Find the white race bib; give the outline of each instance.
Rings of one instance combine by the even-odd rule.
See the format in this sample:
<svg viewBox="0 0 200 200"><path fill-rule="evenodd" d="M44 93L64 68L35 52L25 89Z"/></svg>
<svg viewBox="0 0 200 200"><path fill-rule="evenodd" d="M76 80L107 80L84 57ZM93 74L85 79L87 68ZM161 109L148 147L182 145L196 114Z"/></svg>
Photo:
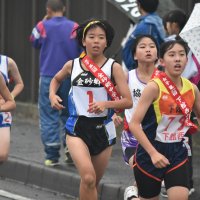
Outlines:
<svg viewBox="0 0 200 200"><path fill-rule="evenodd" d="M171 143L180 142L183 138L186 132L188 131L189 127L185 126L185 120L186 120L185 116L181 115L163 115L161 120L157 128L156 136L155 140L165 143Z"/></svg>
<svg viewBox="0 0 200 200"><path fill-rule="evenodd" d="M106 101L108 100L108 96L106 90L102 87L97 88L83 87L73 86L73 97L76 107L77 112L79 116L82 115L88 117L103 117L107 116L107 108L103 113L97 114L93 113L89 113L87 110L89 109L89 103L93 102L94 101Z"/></svg>

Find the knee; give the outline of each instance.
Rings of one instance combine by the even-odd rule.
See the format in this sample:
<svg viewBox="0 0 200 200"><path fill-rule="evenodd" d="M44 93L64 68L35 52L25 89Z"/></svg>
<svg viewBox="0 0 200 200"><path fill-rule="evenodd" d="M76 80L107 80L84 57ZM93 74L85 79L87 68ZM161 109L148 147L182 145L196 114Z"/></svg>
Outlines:
<svg viewBox="0 0 200 200"><path fill-rule="evenodd" d="M83 185L87 187L87 189L91 189L95 187L96 187L96 178L95 174L85 174L82 178L82 180L81 180L83 184Z"/></svg>

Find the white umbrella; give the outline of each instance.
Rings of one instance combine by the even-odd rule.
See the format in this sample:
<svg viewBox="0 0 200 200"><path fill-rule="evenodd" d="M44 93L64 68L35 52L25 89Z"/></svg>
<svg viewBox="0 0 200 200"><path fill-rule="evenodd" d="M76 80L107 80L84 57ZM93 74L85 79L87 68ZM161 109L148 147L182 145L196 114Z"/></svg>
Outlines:
<svg viewBox="0 0 200 200"><path fill-rule="evenodd" d="M200 64L200 3L196 3L194 8L186 24L180 33L180 37L187 42L189 47L197 59Z"/></svg>

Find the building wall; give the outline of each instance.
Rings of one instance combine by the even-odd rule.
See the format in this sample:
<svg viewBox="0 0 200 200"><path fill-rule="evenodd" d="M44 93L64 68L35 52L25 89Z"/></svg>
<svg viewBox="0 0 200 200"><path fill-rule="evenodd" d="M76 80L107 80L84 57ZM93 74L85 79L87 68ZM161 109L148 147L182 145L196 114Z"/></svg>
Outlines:
<svg viewBox="0 0 200 200"><path fill-rule="evenodd" d="M18 66L25 84L24 92L16 99L20 101L37 103L39 75L38 64L39 52L31 47L28 39L33 27L38 21L42 19L45 14L45 4L46 0L0 0L0 53L5 54L14 59ZM115 39L110 49L106 52L107 56L116 56L116 60L120 61L120 44L128 29L129 25L129 20L125 15L106 0L72 0L74 1L65 0L67 8L66 15L67 17L80 23L89 18L103 18L108 20L113 26L116 31ZM200 1L190 0L174 0L177 6L190 13L195 3L200 2Z"/></svg>

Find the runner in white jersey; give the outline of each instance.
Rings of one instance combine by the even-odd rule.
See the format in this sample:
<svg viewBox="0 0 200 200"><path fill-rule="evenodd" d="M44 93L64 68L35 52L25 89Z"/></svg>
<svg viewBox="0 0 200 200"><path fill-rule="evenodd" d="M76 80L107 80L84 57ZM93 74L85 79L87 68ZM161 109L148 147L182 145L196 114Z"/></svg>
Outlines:
<svg viewBox="0 0 200 200"><path fill-rule="evenodd" d="M112 150L112 145L115 144L116 136L115 128L111 118L111 111L114 109L121 110L119 109L131 108L132 104L130 92L121 66L112 59L106 58L104 54L105 49L111 45L114 34L113 28L105 20L89 20L78 27L76 31L79 43L84 49L86 53L85 57L78 58L65 64L61 71L56 74L50 85L50 98L52 107L58 109L63 109L62 101L56 94L58 88L62 80L71 75L71 82L72 86L69 96L69 110L70 116L67 121L66 126L66 139L69 150L76 167L81 177L80 188L80 199L94 200L98 200L98 186L107 166ZM121 96L118 97L118 93L112 83L115 83ZM115 101L111 101L111 97L116 100Z"/></svg>
<svg viewBox="0 0 200 200"><path fill-rule="evenodd" d="M109 109L105 109L104 111L100 113L88 112L88 103L92 100L90 99L95 99L95 101L106 101L111 100L105 88L103 87L98 79L92 75L92 73L88 71L83 69L81 65L81 60L82 59L78 58L73 61L71 76L71 83L72 87L69 93L69 110L70 116L67 121L66 126L67 133L70 135L77 135L76 131L77 121L81 118L85 117L90 118L97 118L94 120L98 122L103 120L105 125L107 142L110 145L114 144L116 139L116 132L114 124L111 118L113 114L113 110ZM112 71L113 67L112 67L115 61L111 58L105 61L101 69L111 80ZM98 149L96 144L89 144L95 147L95 151L91 146L89 149L91 154L97 154L102 150L103 146ZM80 135L81 138L85 135Z"/></svg>
<svg viewBox="0 0 200 200"><path fill-rule="evenodd" d="M11 95L13 99L22 91L24 86L23 83L22 79L17 66L13 59L10 58L4 55L0 55L0 71L2 74L7 85L14 82L14 86L12 92L11 90ZM10 112L2 112L1 110L0 115L0 138L1 136L0 145L0 161L3 161L7 159L10 146L10 129L12 122L12 117ZM4 103L5 101L5 99L0 96L0 105Z"/></svg>
<svg viewBox="0 0 200 200"><path fill-rule="evenodd" d="M105 88L103 87L98 79L92 75L92 73L87 70L84 70L80 62L81 62L80 58L78 58L74 60L72 69L71 78L71 83L72 87L70 93L70 97L72 97L74 102L74 108L76 111L76 115L74 110L72 115L91 117L104 117L108 115L108 109L103 112L99 114L95 113L91 113L87 112L88 108L88 101L90 100L91 96L92 95L93 95L93 99L95 99L95 101L106 101L110 99L108 94ZM107 60L106 61L101 68L101 69L111 80L113 62L114 63L115 61L111 58Z"/></svg>
<svg viewBox="0 0 200 200"><path fill-rule="evenodd" d="M133 159L136 149L138 142L130 131L128 125L134 112L139 100L143 90L146 86L147 82L150 80L153 73L155 69L155 65L158 58L158 52L156 42L152 36L146 35L141 35L136 38L133 44L132 53L137 63L138 67L135 69L128 72L128 83L130 91L132 96L133 106L131 109L125 109L124 114L125 115L124 120L124 128L122 132L121 139L124 161L133 169ZM135 182L134 185L126 188L124 195L124 200L128 200L137 199L138 194L137 193L137 188ZM113 119L118 126L122 120L119 116L115 116Z"/></svg>
<svg viewBox="0 0 200 200"><path fill-rule="evenodd" d="M7 87L4 75L0 72L0 95L1 99L0 104L0 113L3 112L7 112L12 110L15 109L16 105L14 100L11 95ZM3 136L5 135L0 135L1 136L0 144L4 140ZM0 145L0 160L0 162L2 157L1 147ZM1 132L0 130L0 134L4 134ZM1 116L0 119L1 121Z"/></svg>
<svg viewBox="0 0 200 200"><path fill-rule="evenodd" d="M8 58L6 56L2 55L0 55L0 70L2 74L7 85L8 85L9 81L8 74ZM10 127L11 126L12 118L11 113L9 112L0 112L0 128L3 127L8 127L6 126ZM0 98L0 101L4 102L4 99Z"/></svg>
<svg viewBox="0 0 200 200"><path fill-rule="evenodd" d="M137 105L142 92L145 87L147 82L145 82L138 77L138 69L135 69L128 72L128 83L132 96L133 103L133 107L130 109L125 109L124 114L125 115L124 120L124 129L122 133L121 140L122 147L124 159L127 164L129 164L129 162L130 156L132 157L134 153L138 143L134 136L130 133L127 122L129 123L131 119L133 113ZM125 151L130 151L131 148L131 155L126 155L128 153ZM131 160L131 165L133 164L133 160Z"/></svg>

